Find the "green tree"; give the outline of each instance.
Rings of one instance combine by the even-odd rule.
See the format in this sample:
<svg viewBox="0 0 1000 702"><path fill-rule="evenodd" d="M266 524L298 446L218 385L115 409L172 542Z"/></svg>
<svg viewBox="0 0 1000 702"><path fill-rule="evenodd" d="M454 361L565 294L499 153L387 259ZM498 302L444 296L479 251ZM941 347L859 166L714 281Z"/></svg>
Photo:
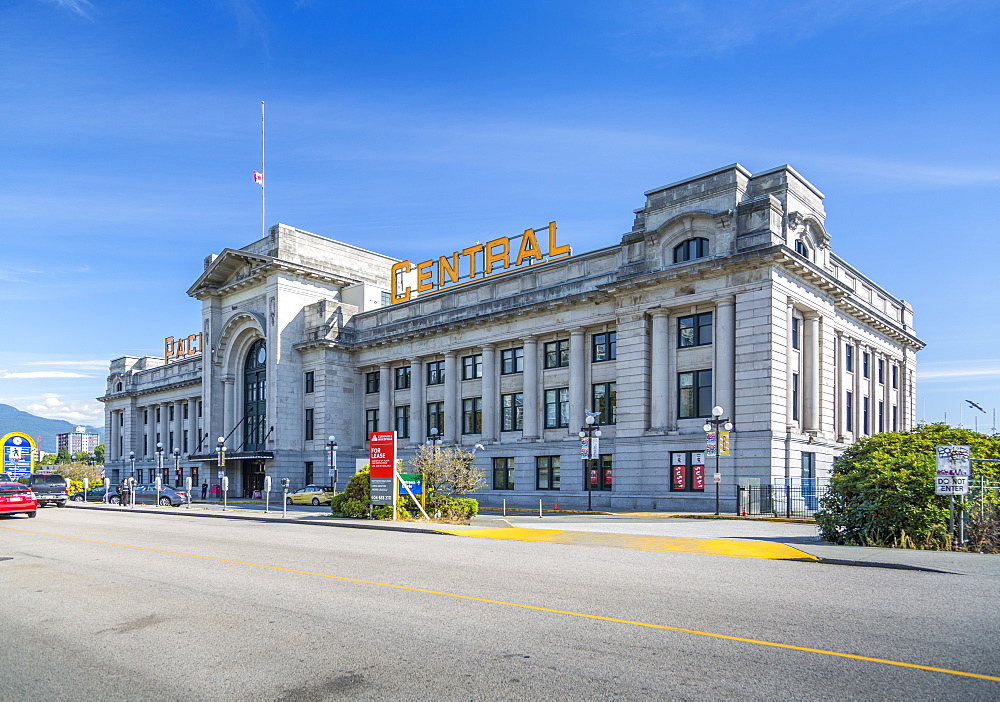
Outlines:
<svg viewBox="0 0 1000 702"><path fill-rule="evenodd" d="M858 441L835 460L830 489L816 517L823 538L834 543L861 545L940 549L950 549L952 540L949 531L949 497L935 494L935 447L939 445L970 445L972 458L1000 458L1000 437L989 437L979 433L935 423L906 432L881 433ZM971 481L998 482L998 464L973 462Z"/></svg>
<svg viewBox="0 0 1000 702"><path fill-rule="evenodd" d="M59 448L55 463L69 463L71 459L67 446L63 446Z"/></svg>
<svg viewBox="0 0 1000 702"><path fill-rule="evenodd" d="M101 443L96 446L94 452L94 458L97 465L103 465L105 461L105 444Z"/></svg>

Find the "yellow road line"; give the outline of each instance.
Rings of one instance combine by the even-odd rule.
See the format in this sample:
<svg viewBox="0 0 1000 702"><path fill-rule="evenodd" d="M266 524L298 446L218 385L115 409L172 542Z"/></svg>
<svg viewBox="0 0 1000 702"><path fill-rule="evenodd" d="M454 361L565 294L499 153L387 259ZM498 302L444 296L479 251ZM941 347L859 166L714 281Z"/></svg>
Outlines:
<svg viewBox="0 0 1000 702"><path fill-rule="evenodd" d="M876 663L897 667L921 670L958 676L1000 682L1000 676L996 676L922 665L845 653L715 633L557 609L438 591L408 586L378 582L282 567L186 553L149 548L5 527L0 528L10 531L149 552L231 564L276 571L318 577L350 583L368 585L418 593L555 614L584 619L610 622L658 630L662 630L771 647Z"/></svg>
<svg viewBox="0 0 1000 702"><path fill-rule="evenodd" d="M818 562L819 558L782 543L744 540L627 535L528 528L491 528L470 527L445 529L437 528L439 532L462 536L534 542L625 548L629 549L752 558L810 560Z"/></svg>

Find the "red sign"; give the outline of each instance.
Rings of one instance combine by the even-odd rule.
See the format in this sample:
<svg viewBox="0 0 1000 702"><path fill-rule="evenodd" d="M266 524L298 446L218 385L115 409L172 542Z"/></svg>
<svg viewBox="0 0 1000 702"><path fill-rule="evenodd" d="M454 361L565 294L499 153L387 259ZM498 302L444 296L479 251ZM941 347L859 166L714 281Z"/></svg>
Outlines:
<svg viewBox="0 0 1000 702"><path fill-rule="evenodd" d="M674 465L672 469L673 489L678 490L684 490L686 487L686 466L680 465Z"/></svg>
<svg viewBox="0 0 1000 702"><path fill-rule="evenodd" d="M611 469L607 469L605 473L605 485L610 486L612 485L612 473Z"/></svg>
<svg viewBox="0 0 1000 702"><path fill-rule="evenodd" d="M590 472L590 485L598 485L598 473L596 469L592 469Z"/></svg>
<svg viewBox="0 0 1000 702"><path fill-rule="evenodd" d="M390 432L371 432L370 437L370 478L385 478L392 479L396 455L396 431Z"/></svg>
<svg viewBox="0 0 1000 702"><path fill-rule="evenodd" d="M692 465L692 489L697 491L700 490L704 490L705 480L705 469L704 465Z"/></svg>

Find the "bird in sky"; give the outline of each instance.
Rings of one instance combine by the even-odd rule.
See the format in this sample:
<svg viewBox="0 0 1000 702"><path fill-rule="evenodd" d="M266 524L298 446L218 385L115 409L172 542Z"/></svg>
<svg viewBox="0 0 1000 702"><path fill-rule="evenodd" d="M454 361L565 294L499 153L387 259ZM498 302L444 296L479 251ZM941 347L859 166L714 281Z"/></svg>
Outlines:
<svg viewBox="0 0 1000 702"><path fill-rule="evenodd" d="M986 412L981 406L974 402L970 400L965 400L970 406L971 407L976 409L984 413L985 414Z"/></svg>

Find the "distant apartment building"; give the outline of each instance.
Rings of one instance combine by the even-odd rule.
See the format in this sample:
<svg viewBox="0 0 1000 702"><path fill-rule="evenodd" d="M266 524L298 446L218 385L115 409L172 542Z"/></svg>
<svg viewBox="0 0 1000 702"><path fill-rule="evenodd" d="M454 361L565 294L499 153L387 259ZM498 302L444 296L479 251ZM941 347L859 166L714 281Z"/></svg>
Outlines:
<svg viewBox="0 0 1000 702"><path fill-rule="evenodd" d="M100 442L100 436L95 433L88 433L85 428L79 426L72 432L57 434L57 450L60 451L65 447L70 455L81 452L86 452L90 453L94 451Z"/></svg>

